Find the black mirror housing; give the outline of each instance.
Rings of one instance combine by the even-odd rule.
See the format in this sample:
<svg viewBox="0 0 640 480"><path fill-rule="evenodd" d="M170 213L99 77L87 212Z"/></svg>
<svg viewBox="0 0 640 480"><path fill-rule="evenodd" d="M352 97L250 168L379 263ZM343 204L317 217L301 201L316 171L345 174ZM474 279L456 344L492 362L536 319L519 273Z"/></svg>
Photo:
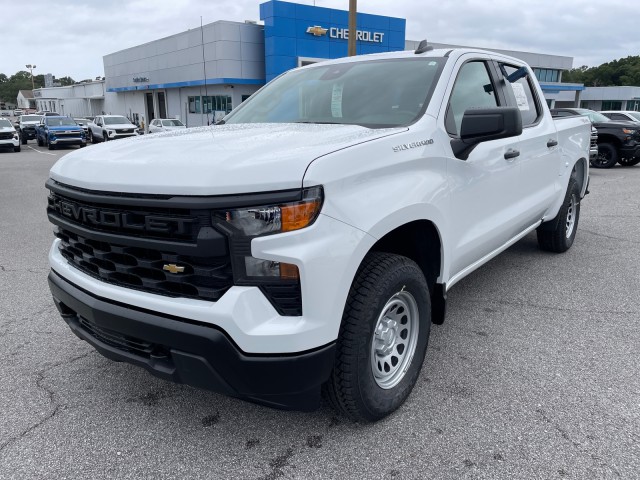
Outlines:
<svg viewBox="0 0 640 480"><path fill-rule="evenodd" d="M491 108L472 108L465 111L461 126L460 137L451 140L451 144L455 157L465 161L473 149L479 143L492 140L517 136L522 133L522 120L520 112L517 107L495 107Z"/></svg>

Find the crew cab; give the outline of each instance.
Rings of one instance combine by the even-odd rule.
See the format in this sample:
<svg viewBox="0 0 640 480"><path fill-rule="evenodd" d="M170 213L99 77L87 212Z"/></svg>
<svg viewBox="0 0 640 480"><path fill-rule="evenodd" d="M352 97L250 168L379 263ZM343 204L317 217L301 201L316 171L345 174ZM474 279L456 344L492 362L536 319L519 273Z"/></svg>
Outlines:
<svg viewBox="0 0 640 480"><path fill-rule="evenodd" d="M611 168L617 163L623 166L633 166L640 163L640 122L628 120L613 120L601 113L592 110L580 108L558 108L551 110L553 116L558 118L579 115L588 117L598 132L598 156L590 162L593 167L600 168Z"/></svg>
<svg viewBox="0 0 640 480"><path fill-rule="evenodd" d="M20 152L21 148L18 134L15 128L10 121L4 118L0 118L0 148L12 148L16 152Z"/></svg>
<svg viewBox="0 0 640 480"><path fill-rule="evenodd" d="M109 143L65 155L50 171L48 213L57 237L51 247L49 283L57 309L72 331L108 358L141 366L157 376L280 408L311 410L318 406L322 386L332 406L355 420L374 421L391 413L405 401L420 375L432 323L441 324L445 317L447 292L463 278L533 231L542 250L559 253L570 249L576 237L582 199L587 190L591 125L586 116L553 121L532 69L516 58L474 49L434 50L423 41L416 51L358 56L324 62L289 71L273 80L216 125Z"/></svg>
<svg viewBox="0 0 640 480"><path fill-rule="evenodd" d="M36 128L39 124L42 117L39 115L20 115L18 123L18 130L21 142L22 145L26 145L30 139L36 139Z"/></svg>
<svg viewBox="0 0 640 480"><path fill-rule="evenodd" d="M49 150L53 150L59 146L78 145L82 147L86 146L86 137L83 129L70 117L58 116L43 116L36 129L37 146L47 146Z"/></svg>
<svg viewBox="0 0 640 480"><path fill-rule="evenodd" d="M117 115L99 115L94 118L94 120L88 123L89 138L92 143L96 143L116 139L130 137L138 135L136 126L123 116Z"/></svg>

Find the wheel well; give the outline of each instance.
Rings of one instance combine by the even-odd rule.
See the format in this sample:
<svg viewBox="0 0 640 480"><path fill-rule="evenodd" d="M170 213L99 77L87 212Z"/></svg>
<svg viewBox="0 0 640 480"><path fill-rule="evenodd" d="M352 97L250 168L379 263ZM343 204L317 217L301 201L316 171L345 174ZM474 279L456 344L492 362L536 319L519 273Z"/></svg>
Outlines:
<svg viewBox="0 0 640 480"><path fill-rule="evenodd" d="M604 143L608 143L612 144L617 148L621 145L621 141L616 137L611 135L600 135L599 133L597 143L599 144Z"/></svg>
<svg viewBox="0 0 640 480"><path fill-rule="evenodd" d="M433 292L434 286L441 271L442 248L440 237L434 224L427 220L418 220L403 225L389 232L375 243L371 250L398 254L409 258L416 262L423 272L429 286L430 292Z"/></svg>
<svg viewBox="0 0 640 480"><path fill-rule="evenodd" d="M582 193L584 189L585 183L587 181L586 177L587 159L581 158L575 164L571 173L571 176L576 179L581 193Z"/></svg>

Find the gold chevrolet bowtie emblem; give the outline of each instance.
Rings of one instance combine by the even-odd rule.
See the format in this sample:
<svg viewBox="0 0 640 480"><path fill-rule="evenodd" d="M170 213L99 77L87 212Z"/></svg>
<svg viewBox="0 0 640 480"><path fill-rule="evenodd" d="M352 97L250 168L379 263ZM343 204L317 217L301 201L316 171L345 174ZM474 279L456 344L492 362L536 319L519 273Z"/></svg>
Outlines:
<svg viewBox="0 0 640 480"><path fill-rule="evenodd" d="M317 26L309 27L307 28L306 33L310 33L314 35L315 36L321 36L325 35L328 30L320 26L315 25Z"/></svg>
<svg viewBox="0 0 640 480"><path fill-rule="evenodd" d="M175 274L179 273L183 273L185 269L186 268L182 266L178 266L174 264L166 264L163 266L163 270L168 271L171 273Z"/></svg>

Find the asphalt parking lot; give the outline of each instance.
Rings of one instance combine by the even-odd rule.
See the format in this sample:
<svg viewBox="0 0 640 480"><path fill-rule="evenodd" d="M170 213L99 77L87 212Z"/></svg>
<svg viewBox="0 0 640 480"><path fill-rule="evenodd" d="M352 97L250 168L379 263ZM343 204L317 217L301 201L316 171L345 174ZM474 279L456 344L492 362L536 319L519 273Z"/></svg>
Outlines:
<svg viewBox="0 0 640 480"><path fill-rule="evenodd" d="M591 171L591 194L583 201L578 235L572 250L560 256L539 251L532 234L451 289L446 324L433 327L426 360L418 384L406 404L392 416L374 425L355 424L335 415L326 405L312 414L279 411L156 379L135 366L108 361L72 334L55 309L47 285L47 255L53 236L45 215L46 195L44 184L53 162L72 149L49 152L32 142L19 153L0 151L0 456L0 479L139 479L143 478L270 479L352 478L425 479L613 479L640 478L640 166Z"/></svg>

